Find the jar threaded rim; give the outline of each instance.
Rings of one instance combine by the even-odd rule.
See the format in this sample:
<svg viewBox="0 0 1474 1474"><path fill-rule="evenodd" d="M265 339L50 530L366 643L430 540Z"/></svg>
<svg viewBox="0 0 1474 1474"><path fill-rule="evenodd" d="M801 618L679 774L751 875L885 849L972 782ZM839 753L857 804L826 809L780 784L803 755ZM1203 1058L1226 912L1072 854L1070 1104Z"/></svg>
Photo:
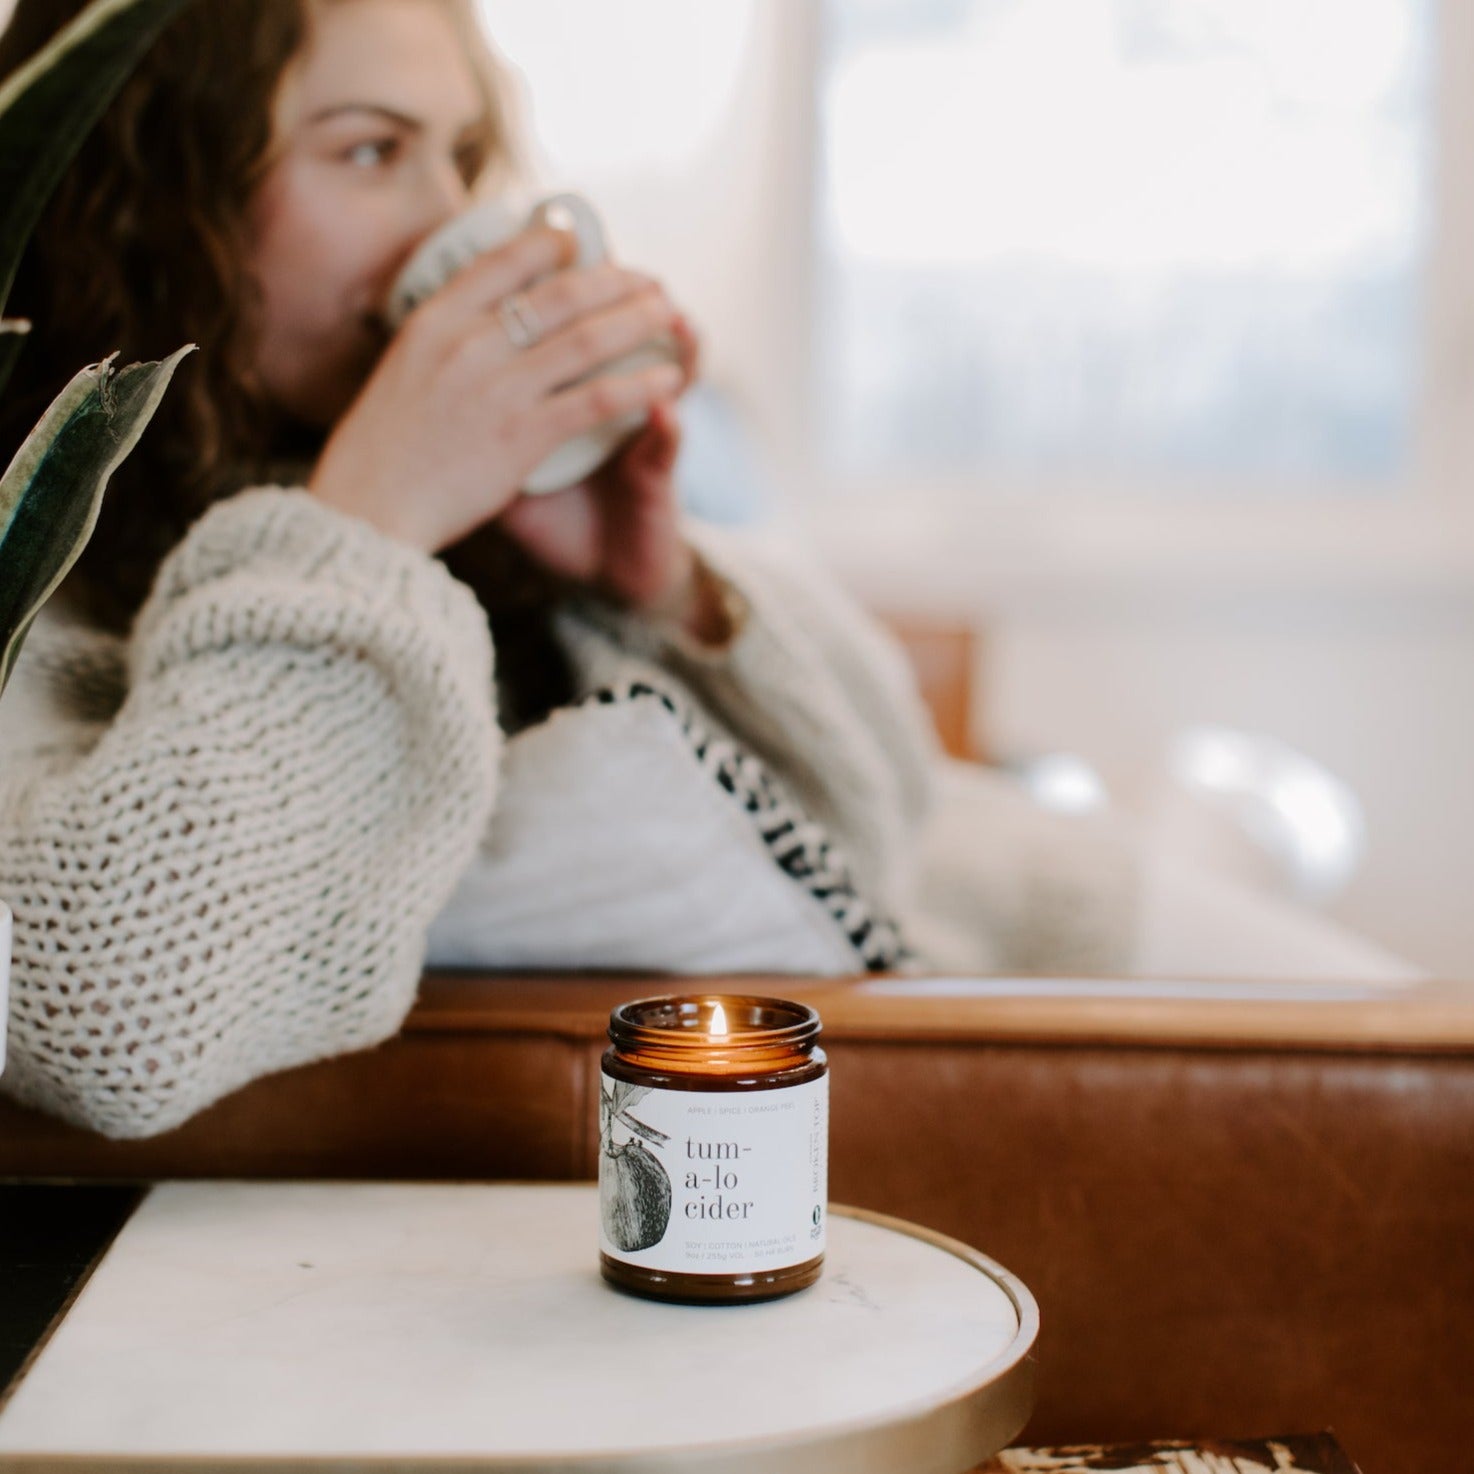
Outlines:
<svg viewBox="0 0 1474 1474"><path fill-rule="evenodd" d="M655 1050L715 1049L733 1053L764 1052L810 1047L821 1031L820 1015L813 1007L789 1000L749 995L711 994L643 998L622 1004L612 1010L607 1034L616 1049ZM703 1026L715 1004L722 1004L729 1032L716 1033Z"/></svg>

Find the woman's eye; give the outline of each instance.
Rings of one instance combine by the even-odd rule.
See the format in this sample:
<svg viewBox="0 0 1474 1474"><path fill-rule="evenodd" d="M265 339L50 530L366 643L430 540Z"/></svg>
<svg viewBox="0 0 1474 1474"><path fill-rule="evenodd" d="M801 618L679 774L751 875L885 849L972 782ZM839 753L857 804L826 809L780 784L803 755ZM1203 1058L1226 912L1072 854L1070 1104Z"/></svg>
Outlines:
<svg viewBox="0 0 1474 1474"><path fill-rule="evenodd" d="M367 169L377 167L389 161L398 149L398 139L386 138L358 143L349 148L342 157L354 167Z"/></svg>

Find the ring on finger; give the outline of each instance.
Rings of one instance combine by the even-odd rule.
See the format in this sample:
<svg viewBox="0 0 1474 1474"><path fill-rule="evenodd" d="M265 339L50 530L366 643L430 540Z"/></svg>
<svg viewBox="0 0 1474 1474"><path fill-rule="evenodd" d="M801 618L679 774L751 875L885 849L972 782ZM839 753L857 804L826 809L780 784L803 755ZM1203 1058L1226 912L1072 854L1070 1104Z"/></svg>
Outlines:
<svg viewBox="0 0 1474 1474"><path fill-rule="evenodd" d="M544 335L544 327L537 312L523 292L515 292L503 298L495 304L495 312L509 340L516 349L523 350L535 345Z"/></svg>

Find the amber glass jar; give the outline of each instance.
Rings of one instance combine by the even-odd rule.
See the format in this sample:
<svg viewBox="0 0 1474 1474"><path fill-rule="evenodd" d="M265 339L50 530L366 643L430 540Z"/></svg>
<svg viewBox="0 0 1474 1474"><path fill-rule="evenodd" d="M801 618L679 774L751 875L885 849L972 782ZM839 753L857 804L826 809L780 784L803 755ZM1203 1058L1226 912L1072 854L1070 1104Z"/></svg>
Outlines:
<svg viewBox="0 0 1474 1474"><path fill-rule="evenodd" d="M691 1303L741 1303L775 1298L813 1285L822 1271L827 1213L828 1076L817 1011L803 1004L752 996L701 996L642 999L614 1009L609 1026L610 1047L603 1056L600 1113L601 1269L606 1280L623 1289L654 1298Z"/></svg>

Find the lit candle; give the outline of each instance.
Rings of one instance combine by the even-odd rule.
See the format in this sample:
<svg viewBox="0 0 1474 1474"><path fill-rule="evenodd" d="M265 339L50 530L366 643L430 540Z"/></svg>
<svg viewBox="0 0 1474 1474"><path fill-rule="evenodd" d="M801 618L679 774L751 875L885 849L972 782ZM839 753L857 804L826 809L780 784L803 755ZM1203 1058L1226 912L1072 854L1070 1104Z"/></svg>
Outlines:
<svg viewBox="0 0 1474 1474"><path fill-rule="evenodd" d="M776 1298L815 1283L822 1269L827 1211L828 1061L816 1042L821 1026L817 1011L799 1003L748 996L657 997L624 1004L612 1012L603 1064L600 1116L601 1269L606 1279L623 1289L663 1300L730 1303Z"/></svg>

